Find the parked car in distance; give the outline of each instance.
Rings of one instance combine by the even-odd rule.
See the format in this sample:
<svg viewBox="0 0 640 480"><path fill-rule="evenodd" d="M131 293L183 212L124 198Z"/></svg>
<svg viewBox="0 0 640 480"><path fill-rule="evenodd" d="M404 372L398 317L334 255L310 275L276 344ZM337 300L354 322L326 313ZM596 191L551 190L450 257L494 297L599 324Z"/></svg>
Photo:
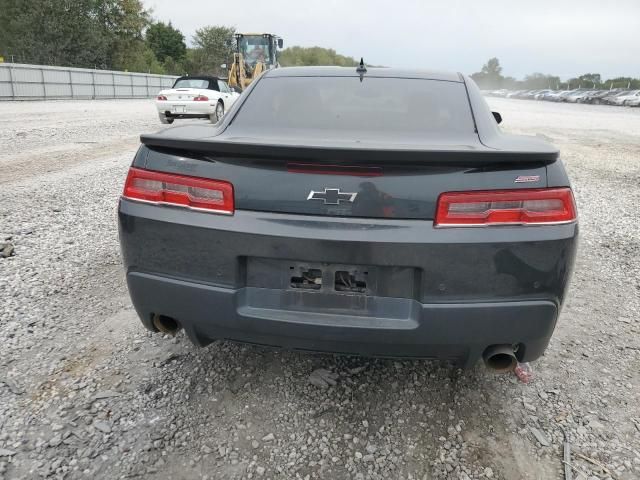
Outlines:
<svg viewBox="0 0 640 480"><path fill-rule="evenodd" d="M624 90L622 89L612 89L610 90L601 90L589 96L584 99L584 103L597 104L603 103L602 100L605 97L609 96L614 95Z"/></svg>
<svg viewBox="0 0 640 480"><path fill-rule="evenodd" d="M556 90L553 90L539 94L537 100L551 101L551 98L556 95L560 93L561 92Z"/></svg>
<svg viewBox="0 0 640 480"><path fill-rule="evenodd" d="M562 91L550 96L548 100L555 102L564 102L567 96L571 95L577 92L575 91L577 90L565 90L567 91Z"/></svg>
<svg viewBox="0 0 640 480"><path fill-rule="evenodd" d="M542 90L531 90L523 93L520 98L527 99L534 99L535 94L536 94Z"/></svg>
<svg viewBox="0 0 640 480"><path fill-rule="evenodd" d="M618 91L616 92L601 98L600 102L609 105L621 105L617 103L617 98L629 95L630 91L625 89L624 90Z"/></svg>
<svg viewBox="0 0 640 480"><path fill-rule="evenodd" d="M217 338L301 350L377 356L447 359L469 367L482 357L489 368L507 370L543 355L555 327L573 269L578 233L577 215L571 187L557 149L539 138L502 133L498 125L501 116L492 112L472 79L457 73L396 70L387 68L293 67L267 70L214 127L194 123L141 137L142 144L130 168L119 204L119 235L129 294L145 328L172 334L182 327L194 343L204 346Z"/></svg>
<svg viewBox="0 0 640 480"><path fill-rule="evenodd" d="M594 97L603 93L603 91L601 90L593 90L587 92L582 95L578 95L576 98L576 103L590 103L590 99Z"/></svg>
<svg viewBox="0 0 640 480"><path fill-rule="evenodd" d="M225 111L231 107L239 96L237 92L231 90L224 79L206 76L189 76L177 78L171 89L161 90L156 98L156 105L161 123L170 125L175 119L194 118L207 118L213 123L218 122L223 116Z"/></svg>
<svg viewBox="0 0 640 480"><path fill-rule="evenodd" d="M515 90L517 91L512 91L507 93L505 96L507 98L516 98L523 93L527 91L528 90Z"/></svg>
<svg viewBox="0 0 640 480"><path fill-rule="evenodd" d="M505 89L501 89L497 90L494 90L489 92L488 94L489 96L500 97L505 97L509 92L509 90Z"/></svg>
<svg viewBox="0 0 640 480"><path fill-rule="evenodd" d="M532 99L534 94L540 90L525 90L516 95L515 98L526 99Z"/></svg>
<svg viewBox="0 0 640 480"><path fill-rule="evenodd" d="M629 106L639 98L640 94L640 90L630 90L632 91L627 91L620 94L610 99L609 103L612 105L625 106Z"/></svg>
<svg viewBox="0 0 640 480"><path fill-rule="evenodd" d="M501 97L515 99L531 99L558 102L600 104L605 104L621 106L640 106L640 90L632 90L620 88L605 90L582 88L560 91L551 89L533 90L519 90L511 91L503 89L485 92L487 96Z"/></svg>
<svg viewBox="0 0 640 480"><path fill-rule="evenodd" d="M564 99L564 101L570 103L580 103L581 100L585 98L590 94L594 92L593 90L579 90L567 95Z"/></svg>
<svg viewBox="0 0 640 480"><path fill-rule="evenodd" d="M555 91L551 89L545 89L543 90L538 91L533 95L533 99L538 100L540 100L544 99L545 95L551 94Z"/></svg>
<svg viewBox="0 0 640 480"><path fill-rule="evenodd" d="M628 106L636 107L640 106L640 94L638 94L633 97L628 99L625 101L625 105Z"/></svg>

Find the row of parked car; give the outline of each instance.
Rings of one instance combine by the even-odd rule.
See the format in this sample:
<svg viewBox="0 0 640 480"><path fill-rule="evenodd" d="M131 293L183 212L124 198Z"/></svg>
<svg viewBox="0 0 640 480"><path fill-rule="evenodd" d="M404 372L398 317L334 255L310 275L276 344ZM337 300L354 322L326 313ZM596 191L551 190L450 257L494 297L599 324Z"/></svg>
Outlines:
<svg viewBox="0 0 640 480"><path fill-rule="evenodd" d="M623 106L640 106L640 90L621 89L621 88L606 90L589 89L580 88L572 90L566 90L562 91L549 89L535 90L519 90L515 91L503 89L485 92L489 96L508 98L551 101L558 102L578 103L601 104Z"/></svg>

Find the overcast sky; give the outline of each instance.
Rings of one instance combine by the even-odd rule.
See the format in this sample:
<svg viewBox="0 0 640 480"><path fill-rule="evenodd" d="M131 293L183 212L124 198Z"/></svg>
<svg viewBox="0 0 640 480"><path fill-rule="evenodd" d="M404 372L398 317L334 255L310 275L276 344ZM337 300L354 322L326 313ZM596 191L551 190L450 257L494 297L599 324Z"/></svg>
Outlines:
<svg viewBox="0 0 640 480"><path fill-rule="evenodd" d="M284 38L286 46L323 46L356 58L364 57L366 63L396 67L454 70L469 74L479 70L489 57L499 57L504 74L520 78L528 73L539 72L559 75L564 78L589 72L600 73L605 77L630 76L640 77L640 0L595 1L589 0L538 0L534 2L513 0L393 0L249 0L235 1L205 0L143 0L146 6L152 8L154 17L165 22L170 21L185 34L188 42L197 28L207 25L233 25L238 31L274 33Z"/></svg>

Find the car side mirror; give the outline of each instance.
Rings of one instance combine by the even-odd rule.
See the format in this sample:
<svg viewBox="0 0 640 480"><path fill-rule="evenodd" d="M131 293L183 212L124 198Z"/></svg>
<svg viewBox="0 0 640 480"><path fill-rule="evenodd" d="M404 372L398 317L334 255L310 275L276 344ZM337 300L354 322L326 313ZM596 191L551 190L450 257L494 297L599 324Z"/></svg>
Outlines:
<svg viewBox="0 0 640 480"><path fill-rule="evenodd" d="M278 46L278 48L282 49L284 44L283 40L282 38L278 38L277 42Z"/></svg>
<svg viewBox="0 0 640 480"><path fill-rule="evenodd" d="M500 124L502 122L502 118L500 113L496 112L492 112L494 118L497 124Z"/></svg>

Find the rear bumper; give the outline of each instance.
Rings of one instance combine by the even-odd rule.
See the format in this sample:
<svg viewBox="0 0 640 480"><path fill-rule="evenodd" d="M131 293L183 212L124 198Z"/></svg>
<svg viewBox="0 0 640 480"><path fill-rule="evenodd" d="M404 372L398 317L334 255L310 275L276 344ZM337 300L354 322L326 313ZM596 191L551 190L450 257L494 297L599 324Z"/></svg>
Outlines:
<svg viewBox="0 0 640 480"><path fill-rule="evenodd" d="M162 113L166 118L181 119L206 119L210 118L210 114L187 113L184 114L180 113L172 113L168 112L166 113Z"/></svg>
<svg viewBox="0 0 640 480"><path fill-rule="evenodd" d="M413 300L372 297L367 300L367 308L352 314L321 313L298 310L286 300L282 290L247 287L239 289L221 288L137 272L127 274L128 287L136 309L145 326L152 330L151 317L156 311L178 320L194 343L204 346L214 339L221 339L300 350L352 354L368 356L413 357L451 360L468 366L474 364L488 346L496 344L511 344L520 346L517 355L521 361L535 360L544 352L555 326L557 315L557 305L549 301L437 304L422 304ZM299 294L314 295L310 291Z"/></svg>
<svg viewBox="0 0 640 480"><path fill-rule="evenodd" d="M206 116L214 114L217 102L196 102L189 100L183 101L156 101L156 106L158 113L167 115L169 117L183 117L187 115ZM179 107L181 111L179 112L174 111L175 107Z"/></svg>
<svg viewBox="0 0 640 480"><path fill-rule="evenodd" d="M152 314L169 316L180 322L194 342L203 346L216 338L296 349L366 355L454 359L466 365L474 364L489 345L516 344L520 361L534 360L544 352L554 329L575 257L577 224L536 227L434 229L429 221L324 217L239 211L229 217L121 200L119 212L120 239L130 295L144 326L152 330ZM287 272L305 262L326 270L323 280L332 279L331 265L365 265L376 286L367 294L337 293L328 282L322 291L305 291L290 288Z"/></svg>

